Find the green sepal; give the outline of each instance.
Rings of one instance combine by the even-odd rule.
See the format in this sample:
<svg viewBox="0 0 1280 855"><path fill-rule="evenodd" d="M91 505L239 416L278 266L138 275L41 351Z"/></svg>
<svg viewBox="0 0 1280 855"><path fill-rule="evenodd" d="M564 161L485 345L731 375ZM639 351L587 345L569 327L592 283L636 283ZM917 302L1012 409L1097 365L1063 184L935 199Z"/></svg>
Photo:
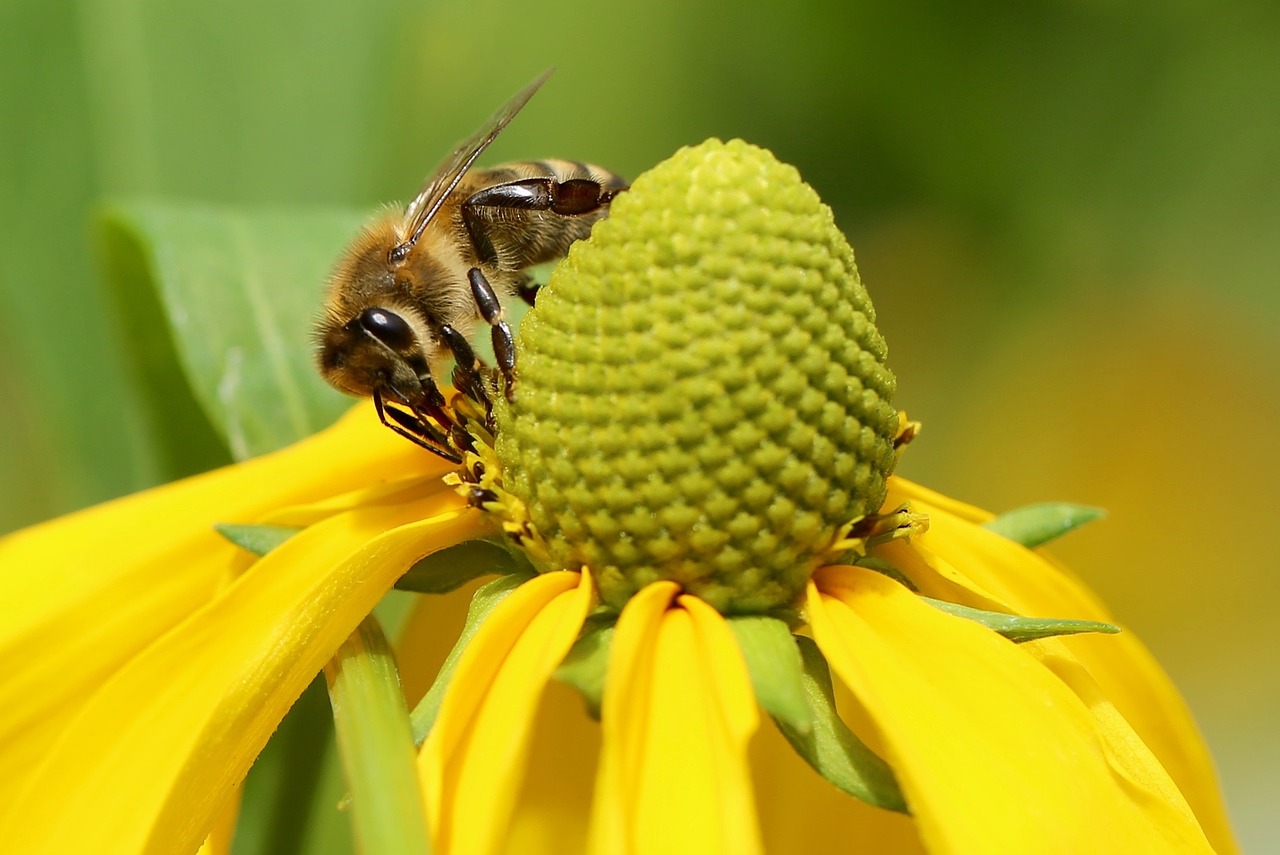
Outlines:
<svg viewBox="0 0 1280 855"><path fill-rule="evenodd" d="M1005 513L984 524L985 528L1030 548L1038 547L1106 514L1103 509L1084 505L1057 502L1028 505Z"/></svg>
<svg viewBox="0 0 1280 855"><path fill-rule="evenodd" d="M1120 628L1110 623L1084 620L1028 617L981 610L923 596L924 601L938 609L954 616L974 621L1016 643L1020 643L1050 637L1094 632L1108 634L1120 633Z"/></svg>
<svg viewBox="0 0 1280 855"><path fill-rule="evenodd" d="M801 736L810 735L813 727L813 713L806 698L803 682L803 664L793 636L787 624L778 619L765 616L737 616L726 619L744 658L757 701L774 719L785 723L790 730Z"/></svg>
<svg viewBox="0 0 1280 855"><path fill-rule="evenodd" d="M470 581L485 575L508 575L514 573L532 573L533 569L526 558L493 542L482 540L474 540L452 546L433 553L419 560L396 582L394 587L400 590L426 594L442 594L451 592Z"/></svg>
<svg viewBox="0 0 1280 855"><path fill-rule="evenodd" d="M370 615L339 648L324 670L332 707L338 746L347 785L358 851L398 855L427 855L431 849L416 768L416 755L402 685L393 652L377 620Z"/></svg>
<svg viewBox="0 0 1280 855"><path fill-rule="evenodd" d="M266 525L234 524L219 523L214 526L215 530L233 544L259 557L263 556L286 541L301 529L297 527Z"/></svg>
<svg viewBox="0 0 1280 855"><path fill-rule="evenodd" d="M504 575L482 586L474 594L463 629L440 669L431 687L415 707L410 716L414 744L420 746L427 736L436 719L446 690L463 652L489 614L513 591L536 574L529 572Z"/></svg>
<svg viewBox="0 0 1280 855"><path fill-rule="evenodd" d="M913 582L900 570L889 562L880 557L868 555L857 559L853 563L857 566L872 570L890 578L912 591L918 593L919 587Z"/></svg>
<svg viewBox="0 0 1280 855"><path fill-rule="evenodd" d="M561 664L553 674L555 678L577 689L583 698L589 715L598 722L601 716L602 702L611 645L617 618L616 611L589 617L579 637Z"/></svg>
<svg viewBox="0 0 1280 855"><path fill-rule="evenodd" d="M802 636L794 636L803 666L802 684L812 723L810 733L801 734L778 718L773 719L780 731L804 760L826 780L842 791L870 805L904 813L909 813L904 797L888 764L862 743L840 718L836 710L832 683L827 663L813 640Z"/></svg>

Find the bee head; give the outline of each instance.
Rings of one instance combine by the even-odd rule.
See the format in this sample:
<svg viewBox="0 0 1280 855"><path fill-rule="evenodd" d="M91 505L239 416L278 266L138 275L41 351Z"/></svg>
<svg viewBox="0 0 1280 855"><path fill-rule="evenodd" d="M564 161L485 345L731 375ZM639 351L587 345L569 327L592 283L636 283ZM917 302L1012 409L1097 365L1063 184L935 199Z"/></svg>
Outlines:
<svg viewBox="0 0 1280 855"><path fill-rule="evenodd" d="M412 312L371 305L344 322L338 318L326 318L318 330L318 361L321 375L335 388L348 394L370 397L377 393L412 406L422 397L421 378L429 374L429 356L436 351L436 344Z"/></svg>

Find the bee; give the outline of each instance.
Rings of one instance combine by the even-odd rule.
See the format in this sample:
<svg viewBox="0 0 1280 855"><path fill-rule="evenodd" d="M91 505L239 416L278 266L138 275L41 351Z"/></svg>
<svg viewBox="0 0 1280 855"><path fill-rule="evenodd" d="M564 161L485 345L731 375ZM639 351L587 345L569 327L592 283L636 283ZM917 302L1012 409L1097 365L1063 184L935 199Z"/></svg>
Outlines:
<svg viewBox="0 0 1280 855"><path fill-rule="evenodd" d="M383 424L421 446L453 462L461 462L455 447L470 444L451 416L432 374L452 353L454 386L492 411L488 388L498 379L474 354L467 338L481 320L490 326L503 392L510 397L515 381L515 350L501 301L517 296L532 304L536 293L528 268L564 257L573 242L587 237L594 223L605 216L614 197L629 185L613 172L594 165L566 160L520 162L473 170L472 165L550 76L549 70L517 94L439 166L403 213L389 212L369 223L343 254L330 280L322 316L315 331L319 372L330 385L347 394L371 398Z"/></svg>

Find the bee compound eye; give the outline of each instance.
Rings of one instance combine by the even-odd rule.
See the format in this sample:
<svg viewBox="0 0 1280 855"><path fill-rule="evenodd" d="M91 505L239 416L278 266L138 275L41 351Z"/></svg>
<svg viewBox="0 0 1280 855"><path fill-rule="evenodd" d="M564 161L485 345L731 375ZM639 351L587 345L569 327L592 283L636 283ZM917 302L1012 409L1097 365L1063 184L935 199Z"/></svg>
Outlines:
<svg viewBox="0 0 1280 855"><path fill-rule="evenodd" d="M359 323L362 329L375 338L395 351L406 351L412 348L415 343L413 331L405 320L394 312L376 307L372 307L364 310L359 317Z"/></svg>

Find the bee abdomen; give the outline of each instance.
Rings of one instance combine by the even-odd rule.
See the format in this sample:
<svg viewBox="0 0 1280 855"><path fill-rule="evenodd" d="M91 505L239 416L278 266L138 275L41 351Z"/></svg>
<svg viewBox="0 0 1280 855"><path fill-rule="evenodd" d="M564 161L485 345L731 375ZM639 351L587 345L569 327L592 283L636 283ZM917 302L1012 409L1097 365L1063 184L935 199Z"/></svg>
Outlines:
<svg viewBox="0 0 1280 855"><path fill-rule="evenodd" d="M560 184L579 181L590 181L598 185L608 193L613 194L625 189L629 183L616 173L594 164L564 159L546 159L535 161L525 161L506 164L495 169L492 183L504 183L533 178L548 178Z"/></svg>

